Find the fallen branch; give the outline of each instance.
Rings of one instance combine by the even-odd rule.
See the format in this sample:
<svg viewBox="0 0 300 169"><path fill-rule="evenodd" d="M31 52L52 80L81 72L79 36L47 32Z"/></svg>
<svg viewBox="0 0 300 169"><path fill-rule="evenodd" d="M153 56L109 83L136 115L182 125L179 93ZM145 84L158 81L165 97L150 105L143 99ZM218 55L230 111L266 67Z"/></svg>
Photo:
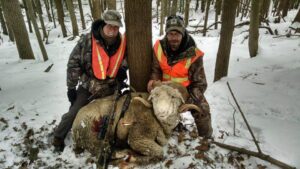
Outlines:
<svg viewBox="0 0 300 169"><path fill-rule="evenodd" d="M274 34L271 28L267 26L259 26L259 28L264 28L268 30L271 35L275 35Z"/></svg>
<svg viewBox="0 0 300 169"><path fill-rule="evenodd" d="M288 37L288 38L292 36L300 37L300 35L292 35L288 34L286 35L281 35L273 37L274 38L284 37Z"/></svg>
<svg viewBox="0 0 300 169"><path fill-rule="evenodd" d="M210 142L212 143L222 148L223 148L234 151L244 154L245 154L256 157L269 162L284 169L296 169L296 168L282 162L270 156L263 153L256 152L252 151L242 148L237 147L214 141Z"/></svg>
<svg viewBox="0 0 300 169"><path fill-rule="evenodd" d="M44 71L45 73L46 71L46 73L50 71L54 64L52 64L48 66Z"/></svg>
<svg viewBox="0 0 300 169"><path fill-rule="evenodd" d="M216 22L207 27L208 30L210 28L217 24L221 24L223 22L219 21L217 22Z"/></svg>
<svg viewBox="0 0 300 169"><path fill-rule="evenodd" d="M240 23L234 26L236 28L237 27L241 27L245 25L249 25L250 23L250 21L247 21Z"/></svg>
<svg viewBox="0 0 300 169"><path fill-rule="evenodd" d="M247 126L248 130L249 130L255 144L257 148L259 153L262 153L260 148L258 144L258 142L255 137L251 129L250 125L249 125L247 120L237 101L234 95L228 82L227 81L227 85L232 96L239 110L240 111L243 118Z"/></svg>

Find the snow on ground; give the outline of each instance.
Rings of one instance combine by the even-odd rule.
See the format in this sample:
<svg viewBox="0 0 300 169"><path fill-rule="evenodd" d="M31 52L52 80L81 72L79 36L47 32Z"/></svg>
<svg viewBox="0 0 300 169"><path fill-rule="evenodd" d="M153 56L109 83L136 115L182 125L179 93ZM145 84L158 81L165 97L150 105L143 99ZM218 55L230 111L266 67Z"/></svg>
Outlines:
<svg viewBox="0 0 300 169"><path fill-rule="evenodd" d="M209 86L205 94L211 107L212 121L214 132L214 140L256 151L256 148L249 132L239 112L235 112L236 135L233 134L233 114L236 106L226 84L229 83L242 109L250 124L263 152L275 158L298 168L300 167L300 116L299 112L300 108L300 39L296 37L288 38L284 37L276 38L270 34L266 34L266 30L260 29L259 50L257 57L250 58L248 52L248 41L243 39L249 34L243 31L248 30L248 25L235 30L232 45L228 77L224 78L217 82L213 83L214 69L219 40L219 30L209 30L207 37L197 34L193 36L199 48L205 52L204 64ZM62 38L59 27L50 31L49 43L46 47L50 60L44 63L34 34L30 34L32 46L37 59L33 61L23 61L19 59L15 44L8 41L8 37L4 36L0 44L0 135L0 168L18 168L23 165L32 168L95 168L94 160L88 152L76 156L72 150L72 140L69 134L66 140L67 146L62 154L53 154L53 148L49 144L48 137L59 122L62 115L68 111L69 103L66 96L66 64L70 53L79 38L69 41L70 36L66 38ZM206 144L198 138L194 138L194 130L193 119L188 111L183 116L183 120L189 131L184 133L175 132L165 149L166 160L158 164L147 166L147 168L235 168L242 165L246 168L256 168L260 165L269 168L277 168L277 167L261 160L225 150L211 144L208 151ZM278 29L279 34L285 34L288 27L297 12L292 10L284 23L270 25L272 29ZM192 20L189 25L196 25L202 19L203 14L191 12ZM159 37L159 27L154 20L153 29L153 41ZM44 70L53 63L54 67L46 74ZM213 11L208 25L213 22ZM196 28L188 27L188 31ZM50 22L47 27L53 27ZM89 32L88 29L81 32ZM92 22L88 21L87 26ZM240 22L238 18L236 23ZM200 152L204 149L204 153Z"/></svg>

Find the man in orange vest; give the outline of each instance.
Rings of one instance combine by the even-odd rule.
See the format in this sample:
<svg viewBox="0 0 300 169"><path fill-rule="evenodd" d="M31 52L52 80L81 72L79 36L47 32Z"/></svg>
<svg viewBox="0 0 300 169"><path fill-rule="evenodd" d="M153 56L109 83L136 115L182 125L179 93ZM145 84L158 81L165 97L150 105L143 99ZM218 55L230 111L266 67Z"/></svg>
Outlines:
<svg viewBox="0 0 300 169"><path fill-rule="evenodd" d="M153 49L154 51L152 67L152 71L148 85L148 89L149 93L153 88L152 85L155 80L170 81L176 82L181 84L187 88L190 94L190 96L186 102L195 104L201 108L202 112L192 111L191 112L195 120L199 135L208 138L212 136L211 118L209 106L205 98L204 93L207 87L206 78L203 65L203 59L204 53L196 47L195 41L193 39L187 32L184 27L184 23L182 18L180 16L172 15L167 18L166 25L166 33L165 37L161 40L157 40L155 44Z"/></svg>
<svg viewBox="0 0 300 169"><path fill-rule="evenodd" d="M64 139L71 128L76 115L80 109L94 99L107 96L113 94L116 89L120 90L125 86L124 80L128 78L126 74L127 66L125 58L126 42L124 37L120 34L119 29L122 25L121 16L119 12L112 10L108 10L103 14L102 18L93 22L91 33L82 36L70 55L67 67L67 84L68 90L67 95L71 105L68 113L63 115L61 121L54 132L54 138L52 143L55 147L55 151L62 152L65 146Z"/></svg>

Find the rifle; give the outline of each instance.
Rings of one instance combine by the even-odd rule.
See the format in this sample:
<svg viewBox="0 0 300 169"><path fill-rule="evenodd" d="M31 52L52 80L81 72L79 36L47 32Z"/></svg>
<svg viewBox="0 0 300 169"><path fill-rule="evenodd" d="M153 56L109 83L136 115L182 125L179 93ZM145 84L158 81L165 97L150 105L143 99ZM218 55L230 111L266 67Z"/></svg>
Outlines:
<svg viewBox="0 0 300 169"><path fill-rule="evenodd" d="M102 118L99 128L100 128L100 130L97 137L101 142L100 146L100 150L98 160L98 169L107 169L108 167L108 162L112 152L111 146L114 145L114 138L110 138L114 136L114 132L112 135L112 129L114 121L115 111L117 103L117 101L119 98L119 86L117 83L117 87L113 95L113 103L110 111L109 114L103 117Z"/></svg>

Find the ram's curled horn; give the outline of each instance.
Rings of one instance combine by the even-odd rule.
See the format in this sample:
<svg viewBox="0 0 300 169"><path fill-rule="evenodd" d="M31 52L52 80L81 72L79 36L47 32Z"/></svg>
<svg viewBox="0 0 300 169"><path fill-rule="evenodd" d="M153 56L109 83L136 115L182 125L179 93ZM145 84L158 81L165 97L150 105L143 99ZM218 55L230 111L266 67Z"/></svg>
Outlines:
<svg viewBox="0 0 300 169"><path fill-rule="evenodd" d="M178 109L179 113L180 112L186 111L191 109L195 110L199 112L202 112L202 110L200 109L201 108L194 104L182 104Z"/></svg>
<svg viewBox="0 0 300 169"><path fill-rule="evenodd" d="M153 87L154 88L162 85L163 83L159 80L155 80L152 85Z"/></svg>
<svg viewBox="0 0 300 169"><path fill-rule="evenodd" d="M143 98L141 97L134 97L133 100L137 100L144 104L147 108L152 108L152 104Z"/></svg>

